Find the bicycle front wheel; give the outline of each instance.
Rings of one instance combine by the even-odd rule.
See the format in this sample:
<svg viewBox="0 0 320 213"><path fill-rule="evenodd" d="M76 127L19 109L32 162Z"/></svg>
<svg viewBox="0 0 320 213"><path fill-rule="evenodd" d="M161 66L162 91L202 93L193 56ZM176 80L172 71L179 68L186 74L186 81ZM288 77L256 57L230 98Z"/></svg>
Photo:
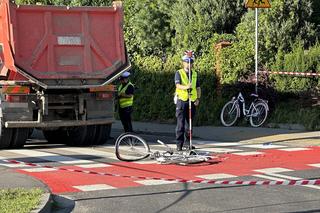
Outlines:
<svg viewBox="0 0 320 213"><path fill-rule="evenodd" d="M145 140L138 136L131 133L127 133L119 136L116 141L115 148L115 153L118 159L124 161L136 161L144 159L150 156L150 149L148 144L147 144Z"/></svg>
<svg viewBox="0 0 320 213"><path fill-rule="evenodd" d="M222 109L220 116L221 121L224 126L228 127L234 125L237 120L238 116L239 118L240 112L239 105L234 101L230 101L226 103Z"/></svg>
<svg viewBox="0 0 320 213"><path fill-rule="evenodd" d="M252 127L258 127L262 125L266 120L268 115L268 107L265 103L261 102L256 102L258 103L255 103L253 108L251 109L250 116L250 123Z"/></svg>

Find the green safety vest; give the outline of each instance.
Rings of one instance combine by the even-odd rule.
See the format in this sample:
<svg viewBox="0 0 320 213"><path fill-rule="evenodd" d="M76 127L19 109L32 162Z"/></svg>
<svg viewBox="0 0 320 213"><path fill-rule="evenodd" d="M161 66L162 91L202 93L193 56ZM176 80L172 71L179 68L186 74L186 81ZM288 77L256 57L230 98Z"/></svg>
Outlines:
<svg viewBox="0 0 320 213"><path fill-rule="evenodd" d="M132 97L128 98L124 98L124 97L119 98L119 102L120 108L123 108L128 107L133 105L133 94ZM123 87L122 83L119 87L118 90L118 94L122 93L126 93L125 92L129 85L135 86L130 82L129 82Z"/></svg>
<svg viewBox="0 0 320 213"><path fill-rule="evenodd" d="M191 82L192 86L191 95L191 101L195 101L197 98L196 81L197 83L197 74L196 72L192 72L192 77ZM183 101L187 101L189 98L188 90L183 90L176 88L176 93L179 99ZM179 72L181 79L181 85L187 85L189 82L187 74L183 69L180 69Z"/></svg>

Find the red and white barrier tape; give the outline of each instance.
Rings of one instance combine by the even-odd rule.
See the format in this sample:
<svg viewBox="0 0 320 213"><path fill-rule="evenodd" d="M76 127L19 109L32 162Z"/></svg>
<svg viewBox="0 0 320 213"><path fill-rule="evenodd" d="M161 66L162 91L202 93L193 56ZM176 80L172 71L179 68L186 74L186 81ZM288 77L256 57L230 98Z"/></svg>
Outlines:
<svg viewBox="0 0 320 213"><path fill-rule="evenodd" d="M133 179L154 180L170 181L174 182L185 183L211 184L218 185L290 185L294 186L305 185L320 185L320 179L308 180L297 180L275 181L244 181L238 180L234 181L224 180L188 180L184 179L164 178L148 177L142 176L138 176L124 175L108 173L97 172L85 170L71 169L55 167L51 166L25 162L13 160L2 160L2 161L10 163L27 165L30 166L46 168L51 168L59 170L73 172L98 175L105 176L121 177Z"/></svg>
<svg viewBox="0 0 320 213"><path fill-rule="evenodd" d="M276 72L266 71L258 71L261 73L274 74L289 75L304 76L320 76L320 73L312 73L308 72L310 73L302 72L284 72L280 71L278 72L274 71Z"/></svg>

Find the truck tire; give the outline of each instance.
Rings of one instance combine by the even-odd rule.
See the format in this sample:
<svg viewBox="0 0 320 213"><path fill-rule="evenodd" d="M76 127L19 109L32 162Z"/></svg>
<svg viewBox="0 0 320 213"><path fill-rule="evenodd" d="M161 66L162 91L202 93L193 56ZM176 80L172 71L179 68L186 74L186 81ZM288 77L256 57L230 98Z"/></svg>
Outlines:
<svg viewBox="0 0 320 213"><path fill-rule="evenodd" d="M28 138L30 138L32 135L34 131L34 128L28 128L29 130L28 134Z"/></svg>
<svg viewBox="0 0 320 213"><path fill-rule="evenodd" d="M14 128L13 131L10 146L10 148L14 148L14 149L18 148L22 148L24 146L29 135L29 128Z"/></svg>
<svg viewBox="0 0 320 213"><path fill-rule="evenodd" d="M89 125L91 126L87 126L87 134L86 138L85 143L84 145L89 146L94 144L95 138L97 127L96 125Z"/></svg>
<svg viewBox="0 0 320 213"><path fill-rule="evenodd" d="M43 132L44 137L47 139L48 143L53 144L60 143L64 143L64 144L68 142L67 132L66 131L61 129L56 129L58 130L42 130Z"/></svg>
<svg viewBox="0 0 320 213"><path fill-rule="evenodd" d="M12 129L10 128L5 128L1 123L2 123L1 121L1 117L0 119L0 149L9 148L12 136Z"/></svg>
<svg viewBox="0 0 320 213"><path fill-rule="evenodd" d="M66 130L67 136L67 143L65 144L72 146L83 146L84 144L87 132L87 130L86 126L81 126L77 127L69 128Z"/></svg>
<svg viewBox="0 0 320 213"><path fill-rule="evenodd" d="M107 142L107 140L110 136L111 128L112 124L107 124L105 125L97 125L96 128L97 126L96 133L94 143L94 145L101 145Z"/></svg>
<svg viewBox="0 0 320 213"><path fill-rule="evenodd" d="M67 130L68 139L67 140L67 144L71 146L85 146L92 145L94 141L96 129L96 127L95 125L91 125L89 126L84 126L74 127L70 129Z"/></svg>

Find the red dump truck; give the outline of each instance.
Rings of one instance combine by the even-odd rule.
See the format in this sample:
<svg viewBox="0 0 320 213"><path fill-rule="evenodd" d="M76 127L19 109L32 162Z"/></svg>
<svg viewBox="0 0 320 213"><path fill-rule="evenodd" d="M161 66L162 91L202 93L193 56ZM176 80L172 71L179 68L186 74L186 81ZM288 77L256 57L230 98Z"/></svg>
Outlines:
<svg viewBox="0 0 320 213"><path fill-rule="evenodd" d="M71 145L86 145L101 144L105 142L109 135L114 116L114 96L115 88L111 83L131 66L126 53L122 26L123 22L123 12L121 2L113 2L113 7L78 7L27 5L16 5L8 0L0 0L0 87L1 91L0 104L0 148L16 148L23 147L27 139L31 129L37 128L43 131L44 135L49 142L64 143Z"/></svg>

